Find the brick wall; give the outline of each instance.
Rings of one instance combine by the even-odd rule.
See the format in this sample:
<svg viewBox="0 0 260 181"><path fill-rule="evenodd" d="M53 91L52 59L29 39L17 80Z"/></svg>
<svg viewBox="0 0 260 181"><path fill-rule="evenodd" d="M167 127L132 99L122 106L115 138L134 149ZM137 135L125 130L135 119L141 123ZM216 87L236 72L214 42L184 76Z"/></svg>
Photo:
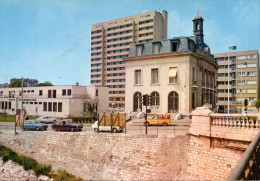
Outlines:
<svg viewBox="0 0 260 181"><path fill-rule="evenodd" d="M210 148L198 139L190 136L178 136L178 137L133 135L115 134L92 134L60 132L25 132L15 136L13 135L1 134L0 143L8 146L23 154L29 155L44 163L51 163L54 169L64 169L86 180L92 179L97 180L174 180L219 179L224 179L229 175L231 170L240 157L242 152L219 148Z"/></svg>

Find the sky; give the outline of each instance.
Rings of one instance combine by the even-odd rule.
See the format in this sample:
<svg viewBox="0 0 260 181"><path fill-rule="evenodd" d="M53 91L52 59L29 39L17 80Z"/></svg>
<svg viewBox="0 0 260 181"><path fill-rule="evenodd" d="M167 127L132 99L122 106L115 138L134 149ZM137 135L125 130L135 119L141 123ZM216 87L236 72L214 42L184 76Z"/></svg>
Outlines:
<svg viewBox="0 0 260 181"><path fill-rule="evenodd" d="M81 85L90 85L90 40L92 24L129 16L155 10L161 12L165 9L168 13L168 38L180 36L193 36L193 27L192 20L198 10L204 21L204 39L211 49L211 53L216 53L227 52L229 46L236 45L237 51L252 50L260 50L260 0L0 0L0 83L9 83L11 78L25 78L38 79L39 82L49 81L55 85L75 85L77 81Z"/></svg>

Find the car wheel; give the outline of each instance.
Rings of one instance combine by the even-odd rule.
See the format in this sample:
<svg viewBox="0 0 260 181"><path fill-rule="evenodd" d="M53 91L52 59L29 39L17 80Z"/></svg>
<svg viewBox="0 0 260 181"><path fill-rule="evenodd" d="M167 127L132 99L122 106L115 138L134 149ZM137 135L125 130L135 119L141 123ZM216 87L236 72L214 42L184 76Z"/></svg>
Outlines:
<svg viewBox="0 0 260 181"><path fill-rule="evenodd" d="M167 126L168 125L165 121L163 124L163 126Z"/></svg>
<svg viewBox="0 0 260 181"><path fill-rule="evenodd" d="M34 129L37 131L40 129L38 127Z"/></svg>
<svg viewBox="0 0 260 181"><path fill-rule="evenodd" d="M93 129L95 130L93 131L98 132L98 129L96 128Z"/></svg>
<svg viewBox="0 0 260 181"><path fill-rule="evenodd" d="M112 130L113 133L116 133L117 131L116 127L115 129L114 127Z"/></svg>

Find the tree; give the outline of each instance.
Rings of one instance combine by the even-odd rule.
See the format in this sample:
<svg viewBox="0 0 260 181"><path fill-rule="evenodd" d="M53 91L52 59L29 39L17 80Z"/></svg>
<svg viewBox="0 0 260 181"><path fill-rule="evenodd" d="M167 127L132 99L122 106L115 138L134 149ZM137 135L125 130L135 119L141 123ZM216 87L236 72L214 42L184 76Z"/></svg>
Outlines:
<svg viewBox="0 0 260 181"><path fill-rule="evenodd" d="M83 102L83 111L85 114L90 113L88 114L93 115L95 112L95 108L96 108L95 104L92 103L92 101L87 100Z"/></svg>
<svg viewBox="0 0 260 181"><path fill-rule="evenodd" d="M260 104L260 100L259 98L256 102L255 100L255 106L258 110L259 113Z"/></svg>
<svg viewBox="0 0 260 181"><path fill-rule="evenodd" d="M46 86L52 86L54 85L50 82L46 81L47 82L37 84L37 87Z"/></svg>
<svg viewBox="0 0 260 181"><path fill-rule="evenodd" d="M21 87L22 87L22 81L20 80L16 80L12 81L9 85L10 88ZM24 86L25 88L25 83Z"/></svg>

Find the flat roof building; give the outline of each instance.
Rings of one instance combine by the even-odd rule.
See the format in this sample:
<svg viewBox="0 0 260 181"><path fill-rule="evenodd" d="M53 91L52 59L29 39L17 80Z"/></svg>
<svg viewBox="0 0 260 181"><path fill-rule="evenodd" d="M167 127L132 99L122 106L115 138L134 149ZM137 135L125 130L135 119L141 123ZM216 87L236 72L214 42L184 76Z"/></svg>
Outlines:
<svg viewBox="0 0 260 181"><path fill-rule="evenodd" d="M104 22L95 24L93 24L91 32L91 85L105 86L109 87L109 99L110 107L125 107L125 78L126 80L125 71L125 62L121 59L128 56L129 51L131 43L141 43L153 41L158 41L162 39L166 39L167 35L167 14L166 10L161 13L154 11L144 13L140 14Z"/></svg>
<svg viewBox="0 0 260 181"><path fill-rule="evenodd" d="M23 114L30 115L44 116L63 117L70 114L74 116L82 116L84 107L83 102L86 101L91 101L91 103L96 104L98 111L108 111L108 87L86 86L74 86L71 85L67 86L57 86L35 87L24 87L22 96L22 88L0 88L0 112L2 113L6 112L7 114L14 115L16 114L16 110L21 109L22 99L23 95L23 108L26 112Z"/></svg>
<svg viewBox="0 0 260 181"><path fill-rule="evenodd" d="M203 26L203 19L198 13L193 20L193 32L194 36L182 37L175 37L171 39L142 43L131 44L130 51L128 57L123 59L125 61L126 73L126 111L133 111L135 112L144 111L144 108L142 104L142 95L148 94L150 97L150 105L147 109L151 109L151 113L180 113L189 115L192 110L207 103L212 104L213 108L215 105L215 95L216 91L215 78L217 70L217 64L216 64L208 46L204 41Z"/></svg>
<svg viewBox="0 0 260 181"><path fill-rule="evenodd" d="M217 104L220 112L228 112L228 63L229 65L229 87L230 91L229 92L230 112L241 112L241 107L242 108L244 104L244 100L247 99L249 103L248 109L250 110L254 107L254 103L260 96L260 87L259 79L260 81L259 66L259 54L257 50L250 50L246 51L230 52L229 55L229 63L228 60L228 53L220 53L214 54L215 60L219 68L217 74L217 87L218 91L217 100Z"/></svg>

